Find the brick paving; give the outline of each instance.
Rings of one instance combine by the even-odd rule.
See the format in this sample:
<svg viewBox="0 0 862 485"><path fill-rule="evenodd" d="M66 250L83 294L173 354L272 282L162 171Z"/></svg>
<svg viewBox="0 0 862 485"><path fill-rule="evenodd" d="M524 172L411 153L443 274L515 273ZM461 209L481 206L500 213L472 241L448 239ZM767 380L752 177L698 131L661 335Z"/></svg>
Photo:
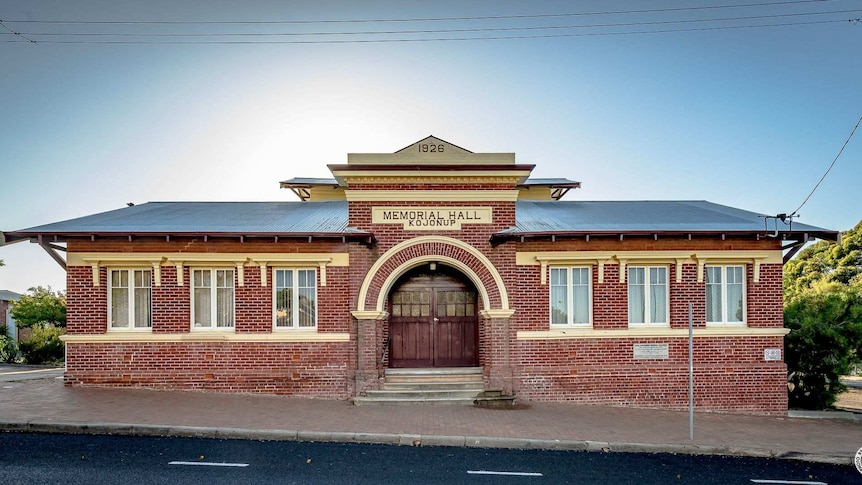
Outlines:
<svg viewBox="0 0 862 485"><path fill-rule="evenodd" d="M61 380L52 378L3 382L0 388L0 429L18 429L35 422L44 431L49 424L68 424L82 427L109 424L118 430L129 425L218 429L232 428L236 435L243 436L243 430L319 433L319 439L373 441L381 435L402 435L415 442L486 444L496 439L503 446L531 446L526 440L545 440L541 446L548 446L548 440L559 440L566 443L583 442L591 449L703 452L786 457L848 463L862 444L862 419L849 413L834 413L857 419L822 419L695 413L695 440L689 441L688 412L550 403L525 403L510 411L451 405L413 405L355 406L345 401L297 398L277 396L135 389L71 388L64 386Z"/></svg>

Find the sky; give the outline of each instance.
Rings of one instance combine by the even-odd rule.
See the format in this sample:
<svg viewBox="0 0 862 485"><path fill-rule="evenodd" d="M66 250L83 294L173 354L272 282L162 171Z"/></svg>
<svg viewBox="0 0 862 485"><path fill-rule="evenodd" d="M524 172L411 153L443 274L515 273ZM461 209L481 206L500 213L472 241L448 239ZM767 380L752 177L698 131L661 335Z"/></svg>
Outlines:
<svg viewBox="0 0 862 485"><path fill-rule="evenodd" d="M862 21L862 0L800 1L737 0L425 1L251 1L0 0L0 231L13 231L152 201L294 201L296 197L277 183L293 177L331 177L326 164L346 163L347 153L391 153L431 134L474 152L515 152L517 163L536 164L533 177L564 177L583 183L564 200L704 200L770 215L794 212L828 169L862 114ZM862 219L862 136L859 132L848 144L821 185L799 212L797 221L834 230L849 230ZM0 288L22 293L37 285L65 290L65 272L37 245L24 242L0 247Z"/></svg>

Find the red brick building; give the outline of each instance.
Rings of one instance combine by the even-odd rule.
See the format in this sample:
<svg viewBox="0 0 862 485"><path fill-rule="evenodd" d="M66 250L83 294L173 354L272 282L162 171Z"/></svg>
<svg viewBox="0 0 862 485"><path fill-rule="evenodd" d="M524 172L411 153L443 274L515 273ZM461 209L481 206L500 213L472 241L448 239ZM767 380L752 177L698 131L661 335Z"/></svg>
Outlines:
<svg viewBox="0 0 862 485"><path fill-rule="evenodd" d="M679 409L688 406L689 306L693 322L694 403L701 410L775 414L786 413L786 367L783 361L782 254L816 238L836 239L838 233L703 201L591 202L558 200L580 184L564 179L529 179L533 165L517 164L512 153L474 153L432 136L391 154L349 154L347 164L330 166L333 179L292 179L281 183L299 195L301 202L249 203L149 203L5 234L5 242L29 239L52 251L65 241L67 253L67 385L127 386L284 394L344 399L374 396L398 369L472 369L484 387L523 399Z"/></svg>

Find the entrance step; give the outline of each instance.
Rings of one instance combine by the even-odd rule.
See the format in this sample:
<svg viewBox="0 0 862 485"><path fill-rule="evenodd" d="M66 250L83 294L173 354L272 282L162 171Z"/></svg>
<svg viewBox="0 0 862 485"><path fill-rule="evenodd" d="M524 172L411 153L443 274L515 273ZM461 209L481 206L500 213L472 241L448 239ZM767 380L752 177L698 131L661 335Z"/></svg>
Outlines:
<svg viewBox="0 0 862 485"><path fill-rule="evenodd" d="M488 390L484 388L482 367L455 367L453 368L387 369L381 389L367 391L364 396L359 396L353 399L354 405L434 403L441 404L474 405L486 407L508 407L514 404L514 396L503 396L500 390Z"/></svg>

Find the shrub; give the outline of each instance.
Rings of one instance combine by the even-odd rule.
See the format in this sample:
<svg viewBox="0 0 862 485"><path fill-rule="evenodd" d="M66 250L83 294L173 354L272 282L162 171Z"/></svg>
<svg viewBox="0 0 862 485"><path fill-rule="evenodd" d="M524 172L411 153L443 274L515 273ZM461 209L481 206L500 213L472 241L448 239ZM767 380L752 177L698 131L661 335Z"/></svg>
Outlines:
<svg viewBox="0 0 862 485"><path fill-rule="evenodd" d="M25 362L29 364L50 364L59 363L64 360L64 345L60 338L64 333L64 329L52 326L34 326L27 340L19 342L19 350Z"/></svg>
<svg viewBox="0 0 862 485"><path fill-rule="evenodd" d="M9 363L13 363L17 361L18 355L18 345L12 338L4 334L0 336L0 362Z"/></svg>
<svg viewBox="0 0 862 485"><path fill-rule="evenodd" d="M792 331L786 336L786 362L788 367L789 401L790 406L811 409L821 409L831 407L839 394L847 388L839 380L841 375L848 374L853 365L859 361L858 351L862 329L862 287L849 287L831 283L822 285L795 297L785 305L784 325Z"/></svg>

